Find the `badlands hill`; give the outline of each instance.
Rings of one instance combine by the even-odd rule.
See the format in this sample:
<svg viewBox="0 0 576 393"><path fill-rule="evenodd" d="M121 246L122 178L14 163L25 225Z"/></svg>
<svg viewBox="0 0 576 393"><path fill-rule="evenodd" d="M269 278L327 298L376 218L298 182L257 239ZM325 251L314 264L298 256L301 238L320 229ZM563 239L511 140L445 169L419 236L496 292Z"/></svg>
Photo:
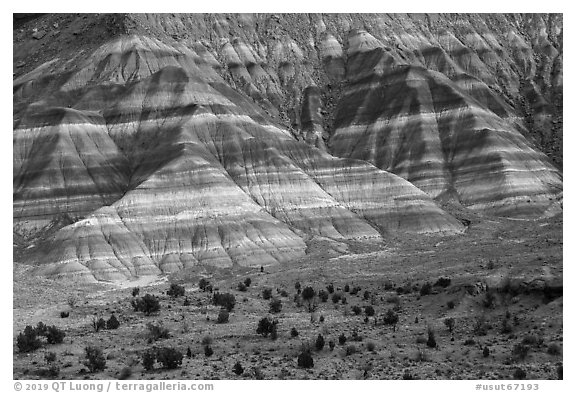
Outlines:
<svg viewBox="0 0 576 393"><path fill-rule="evenodd" d="M21 18L14 26L13 208L15 253L22 262L38 265L36 274L90 281L126 279L135 276L175 272L200 264L222 267L278 264L305 255L309 239L355 240L378 239L397 234L460 234L466 226L441 207L441 202L483 214L523 218L562 213L562 17L557 15L235 15L215 14L95 15L56 15Z"/></svg>

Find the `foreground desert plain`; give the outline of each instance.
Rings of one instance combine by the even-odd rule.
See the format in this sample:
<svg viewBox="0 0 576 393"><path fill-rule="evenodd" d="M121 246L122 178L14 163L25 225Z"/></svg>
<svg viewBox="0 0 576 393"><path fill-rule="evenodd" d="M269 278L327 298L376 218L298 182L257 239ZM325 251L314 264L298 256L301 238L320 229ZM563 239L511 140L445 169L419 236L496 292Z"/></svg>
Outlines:
<svg viewBox="0 0 576 393"><path fill-rule="evenodd" d="M525 221L489 218L474 216L466 234L447 238L427 237L388 239L380 244L356 242L340 243L316 239L309 242L307 255L302 259L278 266L253 269L196 269L162 277L156 281L144 280L115 284L74 285L67 282L28 277L26 266L16 265L14 276L14 334L41 321L48 325L56 325L67 333L63 343L45 347L32 353L14 355L14 378L38 378L38 371L46 368L45 353L54 351L62 379L124 378L147 379L284 379L365 379L518 379L517 369L524 370L526 379L557 379L562 359L562 218ZM144 370L141 360L143 352L153 347L174 347L184 355L181 367L168 371L157 364L153 371ZM326 291L329 284L346 299L345 303L316 299L316 310L310 313L306 302L298 306L294 299L296 283ZM203 277L222 293L232 293L237 301L226 323L217 323L220 307L212 304L212 294L199 290L198 283ZM161 310L148 316L131 307L132 290L140 286L140 295L151 294L160 298ZM105 370L88 374L85 363L85 346L97 346L107 358ZM256 332L259 320L268 316L278 320L278 338L264 337ZM95 331L92 325L93 316L109 318L114 313L121 325L116 329ZM297 357L307 343L311 347L314 367L298 368ZM162 325L169 330L169 337L151 343L148 323ZM281 300L282 307L280 313L270 314L270 300L262 299L265 288L272 288L272 297ZM393 325L375 324L390 309L395 309L399 319L395 332ZM424 283L435 284L440 277L451 278L448 287L433 286L429 295L419 295ZM174 299L166 294L171 282L185 287L185 295ZM427 345L429 328L435 332L436 348ZM318 351L314 345L319 334L325 339L325 347ZM237 286L248 277L252 284L241 292ZM354 295L344 291L346 285L362 288ZM365 306L374 307L375 314L366 320ZM214 354L205 356L204 346L209 341ZM443 321L448 318L454 318L453 333ZM240 376L232 370L239 361L244 371ZM398 287L415 287L410 293L398 293ZM342 333L348 338L342 346L338 339ZM486 326L479 329L479 318L484 318ZM361 306L362 312L355 316L354 306ZM69 312L69 318L60 318L61 311ZM297 328L298 336L292 337L291 328ZM527 347L527 356L523 356L520 346ZM329 341L336 343L332 351L328 345ZM191 357L185 356L190 347Z"/></svg>

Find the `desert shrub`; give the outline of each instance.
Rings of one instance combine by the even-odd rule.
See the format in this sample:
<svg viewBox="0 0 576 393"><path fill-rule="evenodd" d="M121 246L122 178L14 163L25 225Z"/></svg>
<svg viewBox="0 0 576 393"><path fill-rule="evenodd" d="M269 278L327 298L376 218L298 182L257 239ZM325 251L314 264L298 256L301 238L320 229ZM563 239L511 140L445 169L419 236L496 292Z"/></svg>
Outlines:
<svg viewBox="0 0 576 393"><path fill-rule="evenodd" d="M349 284L345 284L344 288L344 292L348 292L350 291L350 287Z"/></svg>
<svg viewBox="0 0 576 393"><path fill-rule="evenodd" d="M277 326L278 322L277 320L273 320L267 317L263 317L265 318L260 319L256 331L257 334L261 334L262 336L266 337L270 334L274 335L277 330Z"/></svg>
<svg viewBox="0 0 576 393"><path fill-rule="evenodd" d="M93 317L92 320L92 326L95 332L97 332L102 329L105 329L106 327L106 322L103 318Z"/></svg>
<svg viewBox="0 0 576 393"><path fill-rule="evenodd" d="M325 319L324 315L321 315L319 319L319 322L322 323L326 320Z"/></svg>
<svg viewBox="0 0 576 393"><path fill-rule="evenodd" d="M60 313L60 317L63 318L68 318L69 316L69 312L63 311L61 312Z"/></svg>
<svg viewBox="0 0 576 393"><path fill-rule="evenodd" d="M335 342L331 340L330 340L328 344L329 344L330 351L333 351L335 347Z"/></svg>
<svg viewBox="0 0 576 393"><path fill-rule="evenodd" d="M436 348L437 344L436 340L435 339L435 333L431 327L429 327L428 330L428 338L426 344L428 347L432 348Z"/></svg>
<svg viewBox="0 0 576 393"><path fill-rule="evenodd" d="M207 335L203 337L201 341L201 344L204 346L212 344L213 341L211 336Z"/></svg>
<svg viewBox="0 0 576 393"><path fill-rule="evenodd" d="M453 331L454 325L455 327L455 322L454 318L447 318L445 319L444 320L444 324L448 329L451 334Z"/></svg>
<svg viewBox="0 0 576 393"><path fill-rule="evenodd" d="M390 309L389 309L384 316L383 321L386 325L392 325L393 327L394 332L395 330L397 322L398 324L399 319L398 315L394 310Z"/></svg>
<svg viewBox="0 0 576 393"><path fill-rule="evenodd" d="M223 324L221 323L227 323L229 320L229 313L226 309L222 308L219 313L217 319L217 323Z"/></svg>
<svg viewBox="0 0 576 393"><path fill-rule="evenodd" d="M485 358L489 356L490 352L489 348L486 345L483 349L483 357L485 357Z"/></svg>
<svg viewBox="0 0 576 393"><path fill-rule="evenodd" d="M539 346L543 344L543 338L540 336L530 335L528 335L524 337L522 341L522 344L532 346Z"/></svg>
<svg viewBox="0 0 576 393"><path fill-rule="evenodd" d="M290 333L292 338L293 337L297 337L299 334L299 333L295 327L292 327Z"/></svg>
<svg viewBox="0 0 576 393"><path fill-rule="evenodd" d="M120 371L119 380L125 380L131 377L132 375L132 369L129 367L125 367Z"/></svg>
<svg viewBox="0 0 576 393"><path fill-rule="evenodd" d="M244 280L244 284L246 287L250 287L250 286L252 282L250 277L248 277Z"/></svg>
<svg viewBox="0 0 576 393"><path fill-rule="evenodd" d="M347 304L347 298L344 296L343 295L341 302L343 305Z"/></svg>
<svg viewBox="0 0 576 393"><path fill-rule="evenodd" d="M112 330L117 329L120 325L120 323L114 314L112 314L110 318L106 321L106 328L110 330Z"/></svg>
<svg viewBox="0 0 576 393"><path fill-rule="evenodd" d="M209 281L204 278L201 278L199 281L199 287L202 291L206 292L206 289L209 284Z"/></svg>
<svg viewBox="0 0 576 393"><path fill-rule="evenodd" d="M334 292L334 286L331 282L331 284L329 284L326 288L329 294L335 293Z"/></svg>
<svg viewBox="0 0 576 393"><path fill-rule="evenodd" d="M519 361L526 359L528 355L530 348L530 347L524 344L520 343L518 343L513 347L512 351L512 355L514 359L514 360Z"/></svg>
<svg viewBox="0 0 576 393"><path fill-rule="evenodd" d="M24 331L18 334L17 339L17 343L18 351L22 353L35 351L42 346L42 342L38 337L38 329L33 328L33 327L29 325L25 327Z"/></svg>
<svg viewBox="0 0 576 393"><path fill-rule="evenodd" d="M319 334L315 342L315 344L316 350L320 351L324 348L325 342L324 337L320 334Z"/></svg>
<svg viewBox="0 0 576 393"><path fill-rule="evenodd" d="M204 348L204 353L206 357L208 357L212 356L213 352L214 352L210 345L205 345Z"/></svg>
<svg viewBox="0 0 576 393"><path fill-rule="evenodd" d="M419 344L423 344L427 342L427 338L423 336L418 336L416 339L416 343Z"/></svg>
<svg viewBox="0 0 576 393"><path fill-rule="evenodd" d="M321 290L318 292L318 296L321 301L325 303L328 300L329 296L328 292L324 291L326 290Z"/></svg>
<svg viewBox="0 0 576 393"><path fill-rule="evenodd" d="M375 350L375 343L371 341L370 341L368 342L367 343L367 349L372 352Z"/></svg>
<svg viewBox="0 0 576 393"><path fill-rule="evenodd" d="M435 288L437 286L444 288L448 287L451 283L451 279L447 277L440 277L434 284Z"/></svg>
<svg viewBox="0 0 576 393"><path fill-rule="evenodd" d="M348 356L352 355L358 352L358 351L355 345L347 345L345 349L345 355Z"/></svg>
<svg viewBox="0 0 576 393"><path fill-rule="evenodd" d="M133 299L131 303L135 311L144 312L148 317L152 313L160 310L160 303L158 298L153 295L147 294L142 297L137 299Z"/></svg>
<svg viewBox="0 0 576 393"><path fill-rule="evenodd" d="M308 286L302 291L302 296L303 300L310 302L316 295L316 293L314 289L312 287Z"/></svg>
<svg viewBox="0 0 576 393"><path fill-rule="evenodd" d="M183 354L176 349L168 347L158 348L156 354L156 358L157 362L161 364L165 369L174 369L178 367L182 364Z"/></svg>
<svg viewBox="0 0 576 393"><path fill-rule="evenodd" d="M295 288L298 292L299 291L301 290L301 286L300 282L296 282L295 284Z"/></svg>
<svg viewBox="0 0 576 393"><path fill-rule="evenodd" d="M269 312L272 313L280 313L282 309L282 303L280 299L272 299L270 302L269 308Z"/></svg>
<svg viewBox="0 0 576 393"><path fill-rule="evenodd" d="M84 365L93 373L97 371L101 371L105 369L106 364L106 360L103 353L101 349L93 346L85 347L85 359Z"/></svg>
<svg viewBox="0 0 576 393"><path fill-rule="evenodd" d="M133 289L132 287L132 291L131 293L133 297L137 297L138 296L140 292L140 288L138 287L134 287Z"/></svg>
<svg viewBox="0 0 576 393"><path fill-rule="evenodd" d="M361 287L357 286L355 286L350 290L350 294L352 295L356 295L361 291Z"/></svg>
<svg viewBox="0 0 576 393"><path fill-rule="evenodd" d="M375 312L374 308L370 305L364 307L364 311L366 316L372 316L376 313Z"/></svg>
<svg viewBox="0 0 576 393"><path fill-rule="evenodd" d="M412 380L416 379L407 368L406 370L404 370L402 377L403 380Z"/></svg>
<svg viewBox="0 0 576 393"><path fill-rule="evenodd" d="M244 369L239 361L237 361L233 367L233 372L237 375L241 375L244 373Z"/></svg>
<svg viewBox="0 0 576 393"><path fill-rule="evenodd" d="M363 299L365 300L369 300L371 296L371 292L367 290L365 290L363 294Z"/></svg>
<svg viewBox="0 0 576 393"><path fill-rule="evenodd" d="M264 271L264 266L261 266L260 268L260 272L263 273Z"/></svg>
<svg viewBox="0 0 576 393"><path fill-rule="evenodd" d="M37 371L37 375L45 379L55 379L59 376L60 372L60 370L59 366L55 364L50 364L48 368L43 368Z"/></svg>
<svg viewBox="0 0 576 393"><path fill-rule="evenodd" d="M553 343L549 345L547 349L547 353L554 356L560 355L561 351L561 349L559 345L555 343Z"/></svg>
<svg viewBox="0 0 576 393"><path fill-rule="evenodd" d="M357 315L361 314L362 310L358 305L354 305L352 308L353 313L356 315Z"/></svg>
<svg viewBox="0 0 576 393"><path fill-rule="evenodd" d="M192 352L190 347L187 347L187 349L186 354L187 358L191 358L192 356Z"/></svg>
<svg viewBox="0 0 576 393"><path fill-rule="evenodd" d="M66 333L55 326L49 326L46 330L45 334L48 344L58 344L63 342Z"/></svg>
<svg viewBox="0 0 576 393"><path fill-rule="evenodd" d="M502 323L500 331L503 334L508 334L512 333L513 329L509 319L507 318L506 318L502 320Z"/></svg>
<svg viewBox="0 0 576 393"><path fill-rule="evenodd" d="M51 363L55 361L56 361L57 356L56 353L52 352L46 352L44 356L44 358L47 364Z"/></svg>
<svg viewBox="0 0 576 393"><path fill-rule="evenodd" d="M523 369L519 368L515 368L514 372L513 373L513 378L516 380L524 380L526 377L526 373Z"/></svg>
<svg viewBox="0 0 576 393"><path fill-rule="evenodd" d="M563 366L562 364L558 364L556 371L557 371L557 376L559 380L563 380Z"/></svg>
<svg viewBox="0 0 576 393"><path fill-rule="evenodd" d="M346 343L347 339L347 338L343 332L339 337L338 340L340 345L344 345Z"/></svg>
<svg viewBox="0 0 576 393"><path fill-rule="evenodd" d="M471 338L469 338L464 341L463 345L467 346L471 346L476 344L475 340Z"/></svg>
<svg viewBox="0 0 576 393"><path fill-rule="evenodd" d="M425 296L430 294L432 289L432 285L428 282L424 283L420 289L420 296Z"/></svg>
<svg viewBox="0 0 576 393"><path fill-rule="evenodd" d="M333 293L332 296L332 301L335 305L336 304L340 302L342 298L342 294L340 293Z"/></svg>
<svg viewBox="0 0 576 393"><path fill-rule="evenodd" d="M297 360L298 367L305 368L310 368L314 367L314 364L312 356L310 352L308 351L304 351L299 354Z"/></svg>
<svg viewBox="0 0 576 393"><path fill-rule="evenodd" d="M280 289L280 293L279 291L281 297L288 297L289 294L288 293L286 290L282 289L281 291Z"/></svg>
<svg viewBox="0 0 576 393"><path fill-rule="evenodd" d="M449 309L453 309L455 308L455 304L454 300L451 300L447 302L447 306Z"/></svg>
<svg viewBox="0 0 576 393"><path fill-rule="evenodd" d="M262 292L262 296L264 300L269 300L272 296L272 289L270 288L264 288Z"/></svg>
<svg viewBox="0 0 576 393"><path fill-rule="evenodd" d="M35 328L34 328L37 335L40 336L45 336L46 332L47 332L48 326L43 323L44 322L39 322Z"/></svg>
<svg viewBox="0 0 576 393"><path fill-rule="evenodd" d="M243 292L247 291L247 287L245 283L241 282L239 284L238 282L237 289L238 291Z"/></svg>
<svg viewBox="0 0 576 393"><path fill-rule="evenodd" d="M489 270L493 270L495 267L495 262L493 260L489 260L489 262L487 264L486 268Z"/></svg>
<svg viewBox="0 0 576 393"><path fill-rule="evenodd" d="M149 334L149 339L153 341L156 341L160 339L166 339L170 337L169 332L170 331L161 324L157 324L149 323L148 322L147 327Z"/></svg>
<svg viewBox="0 0 576 393"><path fill-rule="evenodd" d="M384 288L386 291L390 291L394 288L394 284L390 281L386 281L384 284Z"/></svg>
<svg viewBox="0 0 576 393"><path fill-rule="evenodd" d="M484 298L482 299L482 303L485 308L491 308L493 307L495 303L496 297L492 291L488 290L485 294Z"/></svg>
<svg viewBox="0 0 576 393"><path fill-rule="evenodd" d="M145 370L148 371L152 370L154 368L154 364L156 360L156 354L154 350L150 349L147 349L142 355L142 364Z"/></svg>
<svg viewBox="0 0 576 393"><path fill-rule="evenodd" d="M473 331L475 335L480 336L484 336L488 333L487 332L489 326L484 315L483 315L476 317L473 327Z"/></svg>
<svg viewBox="0 0 576 393"><path fill-rule="evenodd" d="M187 307L190 306L191 303L189 298L186 296L183 302L183 306Z"/></svg>
<svg viewBox="0 0 576 393"><path fill-rule="evenodd" d="M172 282L169 289L166 294L172 298L176 298L182 296L184 296L185 292L185 288L182 286Z"/></svg>
<svg viewBox="0 0 576 393"><path fill-rule="evenodd" d="M236 301L235 296L229 293L219 294L221 293L215 292L213 295L213 303L216 305L223 307L228 311L230 312L234 308Z"/></svg>

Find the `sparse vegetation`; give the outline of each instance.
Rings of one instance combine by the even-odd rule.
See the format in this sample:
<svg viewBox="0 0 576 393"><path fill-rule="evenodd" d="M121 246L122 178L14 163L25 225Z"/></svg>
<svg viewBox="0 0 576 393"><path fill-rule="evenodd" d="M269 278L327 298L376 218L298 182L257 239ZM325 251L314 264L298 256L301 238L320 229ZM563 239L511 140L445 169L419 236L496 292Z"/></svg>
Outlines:
<svg viewBox="0 0 576 393"><path fill-rule="evenodd" d="M370 305L364 307L364 311L366 316L374 316L375 312L374 308Z"/></svg>
<svg viewBox="0 0 576 393"><path fill-rule="evenodd" d="M181 352L176 349L168 347L159 348L156 352L156 361L160 364L166 369L173 369L177 368L182 364L183 356Z"/></svg>
<svg viewBox="0 0 576 393"><path fill-rule="evenodd" d="M89 369L92 374L98 371L103 371L106 366L106 359L101 349L93 346L89 346L85 348L85 359L84 365Z"/></svg>
<svg viewBox="0 0 576 393"><path fill-rule="evenodd" d="M233 372L238 376L243 374L244 373L244 369L241 364L240 362L236 362L233 368Z"/></svg>
<svg viewBox="0 0 576 393"><path fill-rule="evenodd" d="M147 323L148 334L150 342L151 341L157 341L161 339L166 339L170 337L169 330L166 328L161 324Z"/></svg>
<svg viewBox="0 0 576 393"><path fill-rule="evenodd" d="M175 283L172 283L169 289L166 294L172 298L176 298L179 297L184 296L185 292L185 288L182 286Z"/></svg>
<svg viewBox="0 0 576 393"><path fill-rule="evenodd" d="M420 289L420 296L423 296L430 295L432 291L432 285L428 282L424 283Z"/></svg>
<svg viewBox="0 0 576 393"><path fill-rule="evenodd" d="M450 333L452 333L455 325L455 321L454 318L445 318L444 320L444 324L448 329Z"/></svg>
<svg viewBox="0 0 576 393"><path fill-rule="evenodd" d="M220 324L224 323L228 323L229 319L229 313L227 309L223 308L219 311L219 313L217 319L217 323L221 323Z"/></svg>
<svg viewBox="0 0 576 393"><path fill-rule="evenodd" d="M430 327L429 326L427 331L428 335L428 338L426 344L427 346L431 348L435 348L437 347L437 343L435 338L435 334L434 330Z"/></svg>
<svg viewBox="0 0 576 393"><path fill-rule="evenodd" d="M324 337L320 334L319 334L315 342L315 344L316 350L320 351L324 348L325 342Z"/></svg>
<svg viewBox="0 0 576 393"><path fill-rule="evenodd" d="M304 351L299 354L297 360L298 367L305 368L310 368L314 367L314 362L311 354L310 351Z"/></svg>
<svg viewBox="0 0 576 393"><path fill-rule="evenodd" d="M282 303L280 299L272 299L270 303L269 312L272 313L280 313L282 309Z"/></svg>
<svg viewBox="0 0 576 393"><path fill-rule="evenodd" d="M101 317L94 316L92 319L92 326L95 332L99 332L99 330L107 328L106 327L106 321Z"/></svg>
<svg viewBox="0 0 576 393"><path fill-rule="evenodd" d="M138 311L143 312L148 316L156 312L160 311L160 304L159 300L155 295L147 294L142 297L137 299L133 299L131 303L134 310L138 312Z"/></svg>
<svg viewBox="0 0 576 393"><path fill-rule="evenodd" d="M270 288L264 288L262 292L262 298L265 300L269 300L272 296L272 289Z"/></svg>
<svg viewBox="0 0 576 393"><path fill-rule="evenodd" d="M224 308L228 311L232 311L235 306L236 302L235 296L229 293L219 294L221 293L215 292L213 295L213 304L220 306Z"/></svg>
<svg viewBox="0 0 576 393"><path fill-rule="evenodd" d="M274 337L277 333L277 327L278 321L276 320L271 319L267 317L263 317L265 318L260 319L256 331L256 333L266 337L270 334L274 340Z"/></svg>
<svg viewBox="0 0 576 393"><path fill-rule="evenodd" d="M291 337L297 337L299 334L298 330L294 327L292 327L291 330L290 335L291 333Z"/></svg>

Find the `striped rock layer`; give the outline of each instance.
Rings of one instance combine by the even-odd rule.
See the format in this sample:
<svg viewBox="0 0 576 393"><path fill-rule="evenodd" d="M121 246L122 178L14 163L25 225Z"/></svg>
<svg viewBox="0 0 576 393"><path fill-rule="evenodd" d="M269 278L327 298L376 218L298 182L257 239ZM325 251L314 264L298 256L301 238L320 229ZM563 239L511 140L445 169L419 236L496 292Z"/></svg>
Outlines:
<svg viewBox="0 0 576 393"><path fill-rule="evenodd" d="M14 67L13 200L14 228L19 240L31 234L51 233L26 256L42 275L90 280L113 280L148 274L168 273L203 263L218 266L276 264L304 254L305 240L317 235L336 239L378 238L396 232L431 233L459 233L463 227L432 200L451 200L480 212L519 217L561 213L562 160L562 15L493 15L231 14L57 15L36 17L32 23L47 32L43 39L31 38L27 23L14 31Z"/></svg>
<svg viewBox="0 0 576 393"><path fill-rule="evenodd" d="M109 41L90 54L80 53L74 59L75 69L69 70L66 63L53 61L14 82L15 117L14 142L14 222L17 227L37 231L66 214L72 221L41 242L29 256L38 274L81 280L120 280L143 275L169 273L201 264L223 267L277 264L303 255L310 235L339 239L366 239L399 232L422 233L460 233L464 227L440 208L427 194L400 177L364 161L335 157L294 137L251 100L231 88L197 52L185 46L172 46L153 38L131 35Z"/></svg>

